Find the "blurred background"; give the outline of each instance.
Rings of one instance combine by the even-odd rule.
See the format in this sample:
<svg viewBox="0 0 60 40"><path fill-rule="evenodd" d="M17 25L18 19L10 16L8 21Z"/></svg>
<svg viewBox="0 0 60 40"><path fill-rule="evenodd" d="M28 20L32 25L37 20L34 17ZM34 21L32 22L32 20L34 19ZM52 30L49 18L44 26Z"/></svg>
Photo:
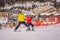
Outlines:
<svg viewBox="0 0 60 40"><path fill-rule="evenodd" d="M36 26L49 25L60 23L60 0L0 0L0 27L8 27L12 28L16 26L17 22L17 17L18 11L21 11L25 14L23 15L28 15L29 14L33 16L33 20L32 23Z"/></svg>

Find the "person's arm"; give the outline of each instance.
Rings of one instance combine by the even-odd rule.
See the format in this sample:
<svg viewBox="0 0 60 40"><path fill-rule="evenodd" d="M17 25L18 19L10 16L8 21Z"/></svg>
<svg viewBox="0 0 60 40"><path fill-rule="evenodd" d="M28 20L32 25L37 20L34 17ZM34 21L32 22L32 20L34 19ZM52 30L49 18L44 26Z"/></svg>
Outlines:
<svg viewBox="0 0 60 40"><path fill-rule="evenodd" d="M26 16L24 14L24 19L26 19Z"/></svg>

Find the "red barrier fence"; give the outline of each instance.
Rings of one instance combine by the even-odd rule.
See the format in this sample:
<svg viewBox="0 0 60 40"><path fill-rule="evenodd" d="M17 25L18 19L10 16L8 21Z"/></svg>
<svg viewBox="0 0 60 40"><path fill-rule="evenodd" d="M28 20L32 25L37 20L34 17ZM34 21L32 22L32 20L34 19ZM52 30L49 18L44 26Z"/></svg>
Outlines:
<svg viewBox="0 0 60 40"><path fill-rule="evenodd" d="M36 26L45 26L50 25L59 24L60 22L60 16L52 16L54 17L47 18L38 22L34 22L32 23Z"/></svg>

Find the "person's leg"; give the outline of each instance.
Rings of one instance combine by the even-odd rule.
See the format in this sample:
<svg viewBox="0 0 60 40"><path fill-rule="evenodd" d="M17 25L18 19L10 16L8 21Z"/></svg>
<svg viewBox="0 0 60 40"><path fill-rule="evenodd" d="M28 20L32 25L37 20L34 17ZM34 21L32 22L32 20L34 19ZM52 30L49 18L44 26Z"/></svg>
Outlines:
<svg viewBox="0 0 60 40"><path fill-rule="evenodd" d="M16 31L20 25L20 22L19 22L14 31Z"/></svg>
<svg viewBox="0 0 60 40"><path fill-rule="evenodd" d="M27 28L27 23L26 22L22 22L22 24L24 24Z"/></svg>
<svg viewBox="0 0 60 40"><path fill-rule="evenodd" d="M25 22L22 23L27 27L27 31L30 30L30 24L28 24Z"/></svg>
<svg viewBox="0 0 60 40"><path fill-rule="evenodd" d="M27 31L30 30L30 24L28 22L27 27Z"/></svg>
<svg viewBox="0 0 60 40"><path fill-rule="evenodd" d="M30 24L32 27L32 31L34 31L34 26L31 22Z"/></svg>

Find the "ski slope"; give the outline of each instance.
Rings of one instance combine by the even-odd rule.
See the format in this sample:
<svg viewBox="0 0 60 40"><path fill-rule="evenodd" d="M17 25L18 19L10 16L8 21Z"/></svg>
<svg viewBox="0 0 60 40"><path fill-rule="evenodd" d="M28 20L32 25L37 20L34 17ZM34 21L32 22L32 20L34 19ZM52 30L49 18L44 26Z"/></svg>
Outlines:
<svg viewBox="0 0 60 40"><path fill-rule="evenodd" d="M17 30L22 30L18 32L14 32L14 28L6 28L0 29L0 40L60 40L60 24L56 24L56 25L45 26L41 26L37 28L35 26L35 31L26 31L26 28L22 28L22 27Z"/></svg>

